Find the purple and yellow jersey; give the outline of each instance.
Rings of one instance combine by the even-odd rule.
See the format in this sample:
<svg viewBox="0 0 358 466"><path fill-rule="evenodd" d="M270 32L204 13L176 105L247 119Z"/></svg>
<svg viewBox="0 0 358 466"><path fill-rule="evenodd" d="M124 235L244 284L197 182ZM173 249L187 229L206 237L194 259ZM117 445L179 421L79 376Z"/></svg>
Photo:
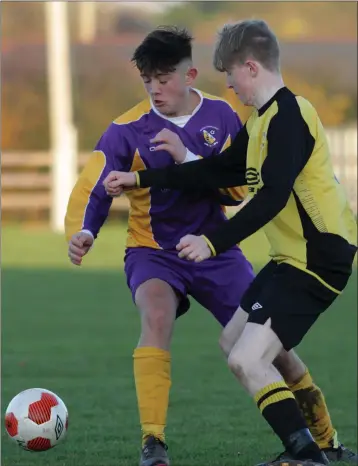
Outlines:
<svg viewBox="0 0 358 466"><path fill-rule="evenodd" d="M107 217L113 199L107 195L103 186L103 181L110 171L135 171L148 168L160 168L175 164L170 154L165 151L154 152L150 140L165 127L177 134L188 150L205 158L218 153L227 148L242 126L238 116L228 103L221 99L197 91L201 98L200 103L191 116L168 119L160 114L153 108L149 99L143 101L114 121L107 129L98 142L93 153L82 172L70 196L65 221L65 227L67 239L80 230L90 230L95 238ZM128 190L126 194L130 202L127 247L149 247L159 249L174 249L180 238L187 234L205 234L227 220L218 192L205 192L166 190L154 188ZM245 191L241 188L231 188L229 193L232 198L239 200L244 197ZM228 191L220 193L226 195Z"/></svg>

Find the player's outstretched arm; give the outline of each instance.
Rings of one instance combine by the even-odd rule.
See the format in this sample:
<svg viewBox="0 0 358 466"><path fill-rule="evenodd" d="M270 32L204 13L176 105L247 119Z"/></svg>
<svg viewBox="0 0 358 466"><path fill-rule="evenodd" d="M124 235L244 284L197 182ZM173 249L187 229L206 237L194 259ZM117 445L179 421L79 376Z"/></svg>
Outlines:
<svg viewBox="0 0 358 466"><path fill-rule="evenodd" d="M228 187L242 186L246 184L245 174L246 166L246 155L248 140L248 136L245 126L238 134L230 147L220 154L196 161L190 162L180 165L173 166L162 169L152 169L142 170L138 172L137 181L137 186L143 188L152 186L160 188L177 189L212 189ZM184 150L187 155L187 150L180 140L168 139L168 133L163 131L152 141L161 143L157 146L157 150L166 150L171 153L174 159L184 155Z"/></svg>
<svg viewBox="0 0 358 466"><path fill-rule="evenodd" d="M108 173L112 167L110 160L103 151L97 150L91 154L91 156L80 175L71 193L67 207L65 219L65 230L66 238L69 242L73 235L83 230L88 230L95 239L108 214L113 199L104 191L102 183L103 178Z"/></svg>
<svg viewBox="0 0 358 466"><path fill-rule="evenodd" d="M73 189L69 199L65 220L65 232L69 245L68 255L74 264L80 265L82 257L89 251L103 224L107 217L113 198L107 194L103 186L103 180L110 172L116 169L122 169L126 163L126 158L117 151L123 146L119 127L112 124L102 136L81 173Z"/></svg>
<svg viewBox="0 0 358 466"><path fill-rule="evenodd" d="M249 201L233 218L208 235L206 239L214 255L226 250L250 236L271 221L286 205L292 192L295 181L309 159L314 145L314 141L305 122L298 111L293 113L279 112L272 120L269 127L267 136L268 142L268 153L261 171L263 185L254 198Z"/></svg>

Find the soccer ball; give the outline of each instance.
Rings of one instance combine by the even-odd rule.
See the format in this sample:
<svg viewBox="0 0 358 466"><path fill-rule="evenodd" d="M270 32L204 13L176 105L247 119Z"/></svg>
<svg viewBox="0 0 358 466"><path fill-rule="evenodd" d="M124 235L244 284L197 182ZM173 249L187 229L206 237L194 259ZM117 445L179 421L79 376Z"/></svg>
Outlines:
<svg viewBox="0 0 358 466"><path fill-rule="evenodd" d="M50 449L54 447L63 441L66 435L68 427L68 412L66 407L62 400L55 394L45 389L33 388L21 392L12 399L6 411L5 418L5 426L10 438L25 450L36 451L42 451Z"/></svg>

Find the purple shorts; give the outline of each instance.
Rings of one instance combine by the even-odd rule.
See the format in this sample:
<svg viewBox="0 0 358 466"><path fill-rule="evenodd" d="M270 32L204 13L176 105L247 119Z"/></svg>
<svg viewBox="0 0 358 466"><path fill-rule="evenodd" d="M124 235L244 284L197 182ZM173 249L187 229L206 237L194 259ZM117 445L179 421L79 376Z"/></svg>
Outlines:
<svg viewBox="0 0 358 466"><path fill-rule="evenodd" d="M179 258L177 251L159 250L143 247L127 248L125 258L125 271L128 285L132 293L133 300L135 300L135 294L139 286L148 280L156 278L164 281L171 285L182 297L178 311L177 316L184 314L191 306L187 296L191 295L198 303L211 312L216 319L222 326L226 326L239 306L243 295L251 283L254 277L253 268L239 248L234 248L211 259L198 263Z"/></svg>

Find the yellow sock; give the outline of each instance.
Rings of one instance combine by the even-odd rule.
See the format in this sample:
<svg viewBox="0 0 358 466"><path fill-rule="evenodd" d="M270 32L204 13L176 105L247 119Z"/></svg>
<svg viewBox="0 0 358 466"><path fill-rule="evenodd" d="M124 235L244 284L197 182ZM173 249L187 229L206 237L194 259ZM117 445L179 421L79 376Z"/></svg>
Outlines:
<svg viewBox="0 0 358 466"><path fill-rule="evenodd" d="M321 449L323 448L336 447L338 443L337 434L333 427L323 393L320 388L315 385L307 368L304 376L299 380L292 384L287 384L294 394L294 395L305 418L312 435L314 439Z"/></svg>
<svg viewBox="0 0 358 466"><path fill-rule="evenodd" d="M141 427L142 429L143 441L148 435L152 435L164 442L165 442L165 436L164 432L169 401L169 393L171 384L170 367L170 352L154 347L141 347L135 349L133 356L134 360L134 374Z"/></svg>

